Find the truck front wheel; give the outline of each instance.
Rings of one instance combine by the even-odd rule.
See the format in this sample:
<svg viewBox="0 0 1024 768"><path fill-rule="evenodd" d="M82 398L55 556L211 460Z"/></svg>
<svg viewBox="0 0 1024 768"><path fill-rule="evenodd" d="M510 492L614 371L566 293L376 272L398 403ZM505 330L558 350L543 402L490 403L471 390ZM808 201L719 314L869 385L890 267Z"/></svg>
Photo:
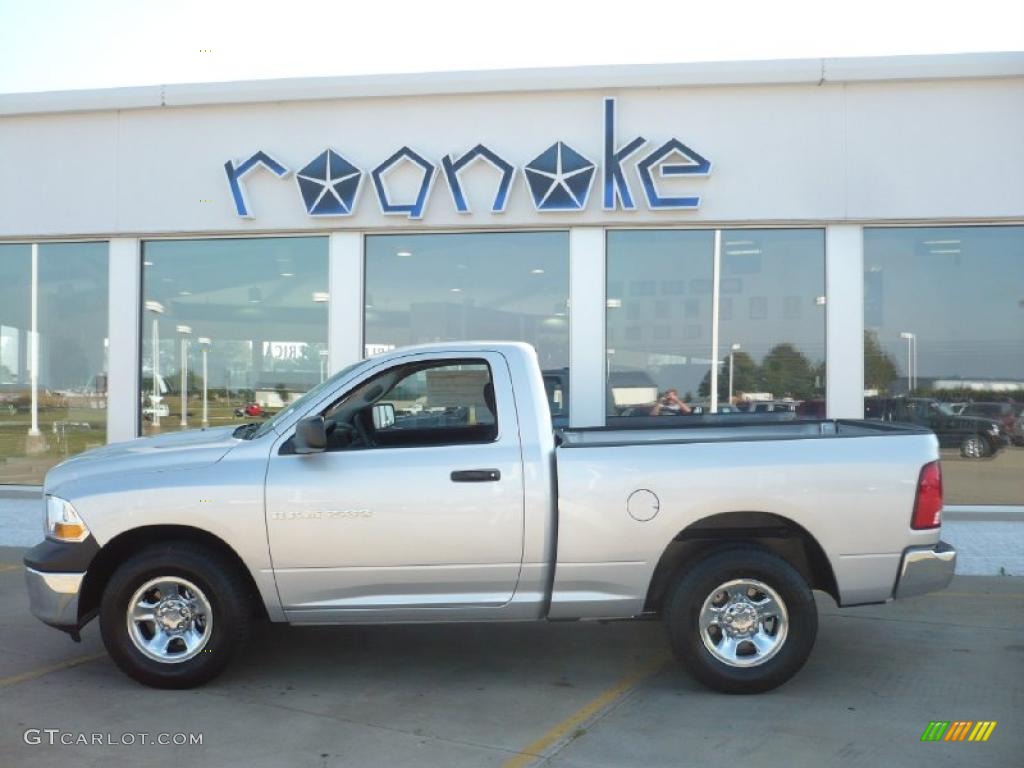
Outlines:
<svg viewBox="0 0 1024 768"><path fill-rule="evenodd" d="M817 630L817 613L812 592L797 570L786 561L770 552L753 547L735 547L715 552L701 560L681 576L669 598L665 614L672 650L692 677L710 688L729 693L755 693L770 690L789 680L805 663L813 646Z"/></svg>
<svg viewBox="0 0 1024 768"><path fill-rule="evenodd" d="M114 572L103 593L100 609L101 635L107 651L121 670L139 682L156 688L188 688L203 684L218 675L248 635L250 620L250 600L246 581L234 565L215 551L193 544L176 542L147 548L125 562Z"/></svg>

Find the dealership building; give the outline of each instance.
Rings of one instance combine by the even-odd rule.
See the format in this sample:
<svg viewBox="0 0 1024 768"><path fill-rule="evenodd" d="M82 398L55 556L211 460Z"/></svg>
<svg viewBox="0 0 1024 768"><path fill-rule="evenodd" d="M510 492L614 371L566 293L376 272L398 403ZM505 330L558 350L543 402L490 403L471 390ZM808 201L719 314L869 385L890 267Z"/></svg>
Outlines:
<svg viewBox="0 0 1024 768"><path fill-rule="evenodd" d="M54 462L95 445L167 431L260 418L353 361L398 346L444 340L509 339L532 343L550 382L553 407L573 425L592 426L647 408L668 391L705 412L752 408L861 419L871 404L908 394L951 419L978 411L977 403L1024 403L1024 53L609 67L309 79L0 95L0 484L38 485ZM949 501L953 506L1024 509L1024 448L1008 444L995 454L968 459L953 443L943 448Z"/></svg>

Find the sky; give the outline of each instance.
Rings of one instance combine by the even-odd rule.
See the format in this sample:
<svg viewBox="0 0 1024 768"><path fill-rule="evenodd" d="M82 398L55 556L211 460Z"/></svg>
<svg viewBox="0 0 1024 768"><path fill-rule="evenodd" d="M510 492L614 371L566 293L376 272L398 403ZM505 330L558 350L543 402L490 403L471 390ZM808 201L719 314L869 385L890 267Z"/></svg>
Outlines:
<svg viewBox="0 0 1024 768"><path fill-rule="evenodd" d="M650 63L1024 50L1024 0L712 0L705 2L646 0L642 3L605 0L507 0L502 3L458 0L362 2L309 0L173 0L0 0L0 93L294 77L599 64Z"/></svg>

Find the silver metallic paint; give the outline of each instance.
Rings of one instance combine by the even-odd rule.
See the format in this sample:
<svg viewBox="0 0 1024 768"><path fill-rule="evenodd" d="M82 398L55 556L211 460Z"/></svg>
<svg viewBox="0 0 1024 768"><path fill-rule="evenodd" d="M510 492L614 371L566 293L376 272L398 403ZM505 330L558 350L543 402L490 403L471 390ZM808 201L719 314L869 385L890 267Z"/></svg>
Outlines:
<svg viewBox="0 0 1024 768"><path fill-rule="evenodd" d="M833 567L843 604L890 599L905 548L935 546L940 531L911 531L909 523L920 466L939 457L935 436L911 432L873 435L868 428L837 437L818 427L754 428L748 432L702 429L696 441L659 443L657 431L626 432L623 445L607 445L609 434L567 433L580 447L555 449L544 387L533 348L519 343L468 342L431 345L394 351L366 360L301 412L290 413L265 435L248 441L232 438L230 428L183 432L110 445L63 462L47 475L44 491L71 500L101 547L120 534L148 525L194 526L226 542L249 568L272 620L301 623L520 620L544 618L626 618L640 613L657 560L678 532L706 517L724 512L757 511L777 514L804 527L821 545ZM486 357L494 367L501 436L493 446L447 449L395 449L307 456L277 456L277 451L302 417L318 412L377 370L418 358L461 358ZM370 509L371 517L276 520L274 514L310 507ZM501 484L447 484L451 468L501 467ZM628 515L628 495L639 489L650 489L659 499L657 516L641 522ZM66 616L71 600L45 594L46 575L29 575L33 606L64 599L57 612ZM410 462L397 478L395 462Z"/></svg>

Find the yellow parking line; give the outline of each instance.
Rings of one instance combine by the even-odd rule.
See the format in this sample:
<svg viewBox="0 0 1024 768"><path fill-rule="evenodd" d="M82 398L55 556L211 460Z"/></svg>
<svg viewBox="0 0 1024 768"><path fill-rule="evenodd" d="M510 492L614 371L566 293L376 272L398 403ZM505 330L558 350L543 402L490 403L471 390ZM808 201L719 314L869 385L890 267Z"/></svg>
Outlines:
<svg viewBox="0 0 1024 768"><path fill-rule="evenodd" d="M53 672L73 667L102 658L106 655L105 652L91 655L78 657L70 659L50 665L7 677L0 678L0 689L6 688L30 680L35 679Z"/></svg>
<svg viewBox="0 0 1024 768"><path fill-rule="evenodd" d="M593 717L625 695L638 684L664 666L668 659L667 654L659 654L654 660L624 677L572 714L551 728L536 740L525 747L517 754L503 764L503 768L521 768L542 757L545 750L553 744L565 737L568 733Z"/></svg>
<svg viewBox="0 0 1024 768"><path fill-rule="evenodd" d="M14 564L0 564L0 573L12 571L21 570L22 566Z"/></svg>

